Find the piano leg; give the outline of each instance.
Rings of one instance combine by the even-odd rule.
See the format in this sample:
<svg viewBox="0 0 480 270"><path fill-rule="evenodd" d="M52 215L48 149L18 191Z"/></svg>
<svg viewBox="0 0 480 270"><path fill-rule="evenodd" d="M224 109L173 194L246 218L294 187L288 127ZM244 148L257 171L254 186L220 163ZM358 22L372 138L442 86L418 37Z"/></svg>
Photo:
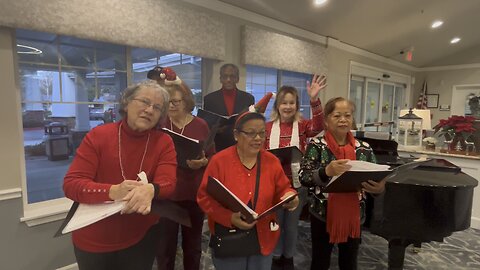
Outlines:
<svg viewBox="0 0 480 270"><path fill-rule="evenodd" d="M387 242L389 243L388 262L388 269L391 270L402 270L403 268L405 254L405 250L408 245L412 244L412 240L398 239L391 239Z"/></svg>

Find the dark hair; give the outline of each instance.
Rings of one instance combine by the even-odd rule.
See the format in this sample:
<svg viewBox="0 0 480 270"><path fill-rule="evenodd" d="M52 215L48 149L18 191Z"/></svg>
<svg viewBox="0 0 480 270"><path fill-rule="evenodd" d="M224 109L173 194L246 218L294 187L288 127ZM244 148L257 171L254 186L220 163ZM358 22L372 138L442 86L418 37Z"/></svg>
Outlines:
<svg viewBox="0 0 480 270"><path fill-rule="evenodd" d="M172 97L173 93L173 92L177 91L182 94L182 98L185 103L185 108L188 112L192 112L195 106L195 103L193 95L190 88L189 88L187 84L182 81L181 85L176 84L166 85L164 87Z"/></svg>
<svg viewBox="0 0 480 270"><path fill-rule="evenodd" d="M231 63L227 63L227 64L222 65L220 69L220 75L221 77L225 70L225 69L229 67L233 68L235 73L238 79L239 77L239 68L235 65Z"/></svg>
<svg viewBox="0 0 480 270"><path fill-rule="evenodd" d="M300 106L299 97L297 89L294 87L285 85L280 87L276 95L275 100L273 105L273 109L271 113L271 120L274 121L279 120L280 116L278 108L280 102L282 101L286 94L291 94L295 96L296 98L296 113L295 118L297 121L300 117L300 111L299 113Z"/></svg>
<svg viewBox="0 0 480 270"><path fill-rule="evenodd" d="M335 109L336 104L339 102L341 102L346 101L349 105L351 107L352 113L355 111L355 104L351 101L345 98L341 97L334 97L336 98L332 98L329 100L328 101L324 107L324 115L328 117Z"/></svg>
<svg viewBox="0 0 480 270"><path fill-rule="evenodd" d="M161 115L160 119L166 118L166 112L168 108L169 100L169 95L167 91L154 80L148 80L128 87L123 91L119 103L119 113L122 117L122 118L126 117L127 113L125 109L128 105L135 97L139 90L146 88L152 88L160 92L162 96L163 100Z"/></svg>
<svg viewBox="0 0 480 270"><path fill-rule="evenodd" d="M266 122L266 121L265 117L261 114L256 112L251 112L247 111L239 115L235 123L235 130L242 130L245 123L251 120L255 120L258 119L264 121L262 122Z"/></svg>

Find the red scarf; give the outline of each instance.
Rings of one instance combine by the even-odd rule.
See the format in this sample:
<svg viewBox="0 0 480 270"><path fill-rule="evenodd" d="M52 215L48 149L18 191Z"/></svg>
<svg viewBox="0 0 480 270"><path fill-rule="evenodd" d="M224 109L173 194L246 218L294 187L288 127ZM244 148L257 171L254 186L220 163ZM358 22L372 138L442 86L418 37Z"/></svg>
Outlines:
<svg viewBox="0 0 480 270"><path fill-rule="evenodd" d="M330 243L338 243L347 242L348 237L355 238L360 238L360 217L358 193L330 193L328 197L327 214L327 231L330 236ZM324 137L327 143L327 146L334 155L336 159L345 159L356 160L355 147L355 140L351 132L347 132L347 144L344 146L339 146L332 134L327 130Z"/></svg>

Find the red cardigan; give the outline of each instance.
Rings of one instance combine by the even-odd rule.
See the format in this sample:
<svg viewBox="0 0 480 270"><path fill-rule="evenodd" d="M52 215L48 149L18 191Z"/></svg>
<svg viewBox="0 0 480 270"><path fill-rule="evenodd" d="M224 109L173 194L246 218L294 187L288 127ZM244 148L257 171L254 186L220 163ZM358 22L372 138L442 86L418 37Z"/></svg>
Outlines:
<svg viewBox="0 0 480 270"><path fill-rule="evenodd" d="M81 203L99 203L110 200L109 195L109 190L112 185L121 183L123 179L121 172L119 160L119 142L118 138L119 122L104 125L94 128L85 136L65 177L63 188L66 197ZM175 189L176 154L173 143L169 136L160 131L152 130L144 132L136 132L129 128L127 123L123 121L121 132L121 141L122 161L125 177L129 180L136 180L149 133L150 139L142 168L146 172L149 182L159 183L159 193L156 198L169 198ZM158 221L158 215L152 214L145 215L135 214L117 214L73 232L72 237L75 246L85 251L92 252L109 252L124 249L133 245L140 241L150 227Z"/></svg>
<svg viewBox="0 0 480 270"><path fill-rule="evenodd" d="M206 193L206 188L208 176L213 176L219 180L240 199L246 204L253 199L256 180L256 165L250 171L242 164L237 153L236 146L232 146L218 153L212 157L203 177L197 196L197 200L200 206L208 216L210 232L214 234L214 223L216 222L227 227L232 227L231 221L232 211L224 207ZM258 200L255 211L261 213L277 203L283 195L290 191L296 192L290 187L290 183L283 171L279 161L274 155L262 149L261 154L261 175ZM275 231L270 231L270 222L276 220L276 215L274 213L259 220L256 226L262 255L267 255L272 252L278 240L279 234L279 230Z"/></svg>

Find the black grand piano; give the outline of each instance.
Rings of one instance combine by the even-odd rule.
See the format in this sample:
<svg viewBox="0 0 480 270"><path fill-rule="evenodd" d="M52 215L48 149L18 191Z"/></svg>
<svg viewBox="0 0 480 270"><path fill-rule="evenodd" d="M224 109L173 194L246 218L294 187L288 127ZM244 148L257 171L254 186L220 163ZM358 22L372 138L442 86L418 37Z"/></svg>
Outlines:
<svg viewBox="0 0 480 270"><path fill-rule="evenodd" d="M372 139L360 136L359 139L369 143L373 149L379 163L395 166L399 166L395 175L387 179L385 193L375 198L370 196L367 202L367 219L365 226L369 228L370 232L386 239L389 244L388 263L389 269L403 269L403 265L406 247L411 244L434 241L443 242L444 238L450 236L453 232L464 230L470 227L474 187L478 185L477 180L462 172L460 168L443 159L433 159L422 162L415 162L411 159L398 157L397 148L398 144L394 141Z"/></svg>

